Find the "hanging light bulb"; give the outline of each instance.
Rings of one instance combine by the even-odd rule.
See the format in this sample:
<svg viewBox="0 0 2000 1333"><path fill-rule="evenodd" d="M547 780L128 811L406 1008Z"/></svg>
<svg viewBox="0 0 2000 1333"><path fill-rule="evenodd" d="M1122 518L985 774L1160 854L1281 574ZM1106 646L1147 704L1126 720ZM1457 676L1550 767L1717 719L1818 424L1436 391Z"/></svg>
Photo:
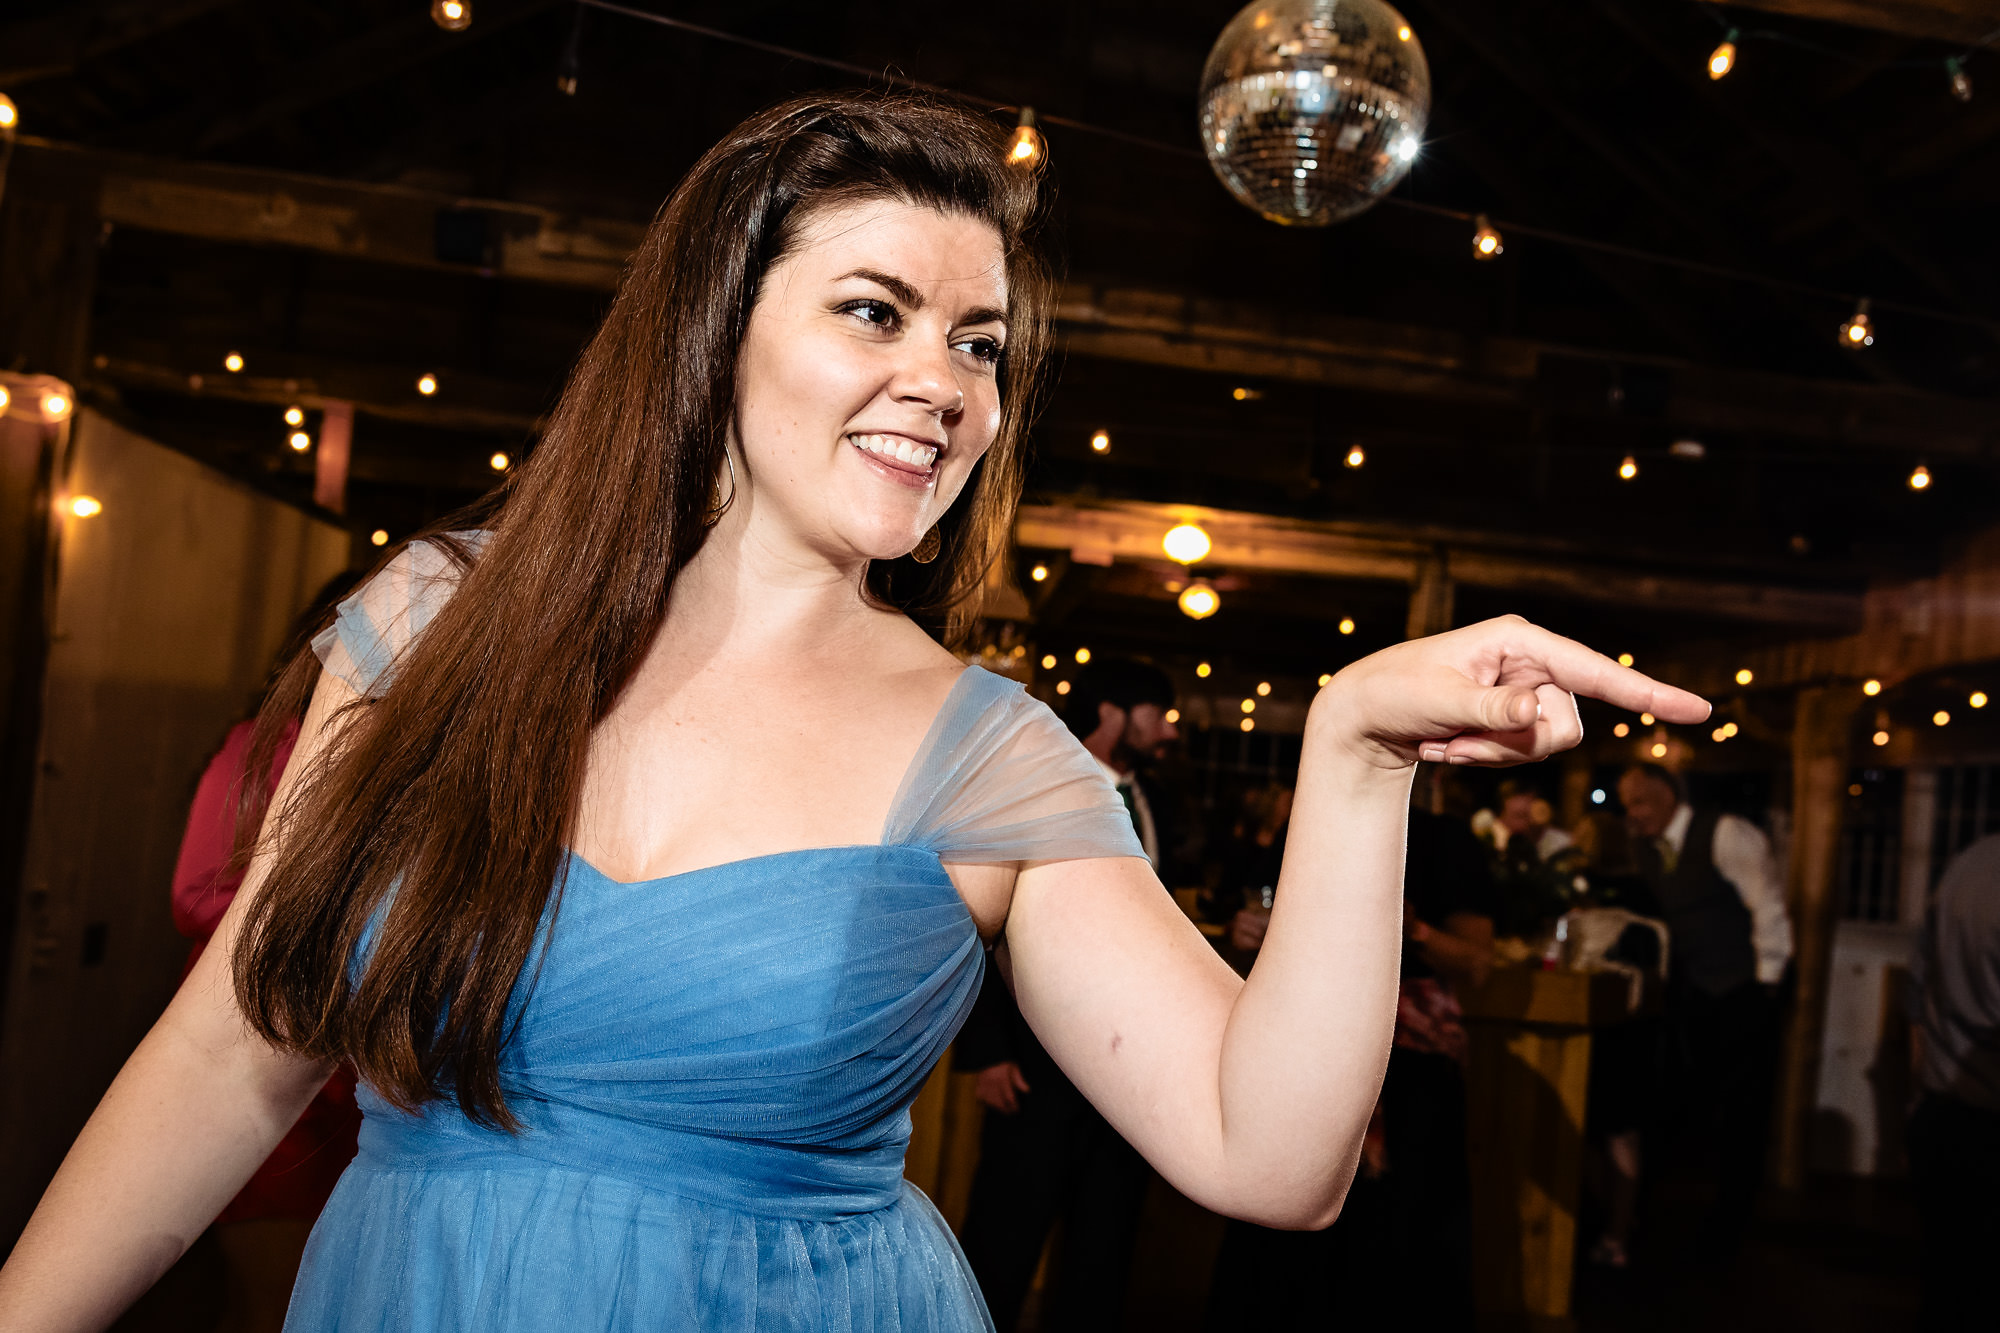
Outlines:
<svg viewBox="0 0 2000 1333"><path fill-rule="evenodd" d="M494 452L489 459L489 467L496 472L505 472L511 464L510 456L503 452Z"/></svg>
<svg viewBox="0 0 2000 1333"><path fill-rule="evenodd" d="M1736 39L1740 34L1738 29L1730 28L1726 33L1723 41L1714 49L1709 58L1707 68L1711 80L1719 80L1732 71L1737 57Z"/></svg>
<svg viewBox="0 0 2000 1333"><path fill-rule="evenodd" d="M68 395L59 391L50 391L45 393L41 401L42 414L45 420L51 423L63 420L68 417L75 405Z"/></svg>
<svg viewBox="0 0 2000 1333"><path fill-rule="evenodd" d="M1090 448L1095 452L1102 454L1107 453L1111 446L1111 440L1108 431L1100 429L1093 434L1090 440Z"/></svg>
<svg viewBox="0 0 2000 1333"><path fill-rule="evenodd" d="M386 530L378 528L371 533L370 540L371 544L378 547L385 546L389 540L389 534Z"/></svg>
<svg viewBox="0 0 2000 1333"><path fill-rule="evenodd" d="M1982 691L1975 691L1970 694L1968 701L1969 706L1975 709L1983 709L1989 701L1988 695Z"/></svg>
<svg viewBox="0 0 2000 1333"><path fill-rule="evenodd" d="M288 407L284 414L284 420L287 425L295 428L303 425L305 415L303 409L296 405Z"/></svg>
<svg viewBox="0 0 2000 1333"><path fill-rule="evenodd" d="M1256 701L1252 698L1245 697L1240 703L1240 709L1243 713L1247 714L1254 713L1256 706Z"/></svg>
<svg viewBox="0 0 2000 1333"><path fill-rule="evenodd" d="M1169 557L1186 566L1206 558L1212 548L1212 541L1203 529L1192 523L1183 523L1169 530L1162 539L1162 547Z"/></svg>
<svg viewBox="0 0 2000 1333"><path fill-rule="evenodd" d="M1919 491L1927 489L1931 485L1932 477L1925 465L1919 464L1910 475L1907 482L1910 489Z"/></svg>
<svg viewBox="0 0 2000 1333"><path fill-rule="evenodd" d="M1366 463L1366 455L1364 447L1358 442L1351 446L1344 459L1344 465L1350 469L1359 469Z"/></svg>
<svg viewBox="0 0 2000 1333"><path fill-rule="evenodd" d="M434 375L427 373L420 376L415 386L420 395L431 396L437 392L438 382Z"/></svg>
<svg viewBox="0 0 2000 1333"><path fill-rule="evenodd" d="M1092 655L1091 650L1087 647L1080 647L1075 650L1074 657L1078 665L1087 665L1091 660Z"/></svg>
<svg viewBox="0 0 2000 1333"><path fill-rule="evenodd" d="M5 385L0 385L0 416L4 416L11 402L11 395Z"/></svg>
<svg viewBox="0 0 2000 1333"><path fill-rule="evenodd" d="M1622 667L1629 668L1633 666L1635 660L1632 654L1628 653L1620 653L1617 658L1618 664Z"/></svg>
<svg viewBox="0 0 2000 1333"><path fill-rule="evenodd" d="M1194 580L1179 594L1178 603L1180 610L1191 619L1200 620L1208 618L1220 608L1220 598L1214 588L1204 580Z"/></svg>
<svg viewBox="0 0 2000 1333"><path fill-rule="evenodd" d="M1630 725L1624 722L1618 722L1612 729L1614 737L1621 739L1627 737L1630 733Z"/></svg>
<svg viewBox="0 0 2000 1333"><path fill-rule="evenodd" d="M1637 476L1639 469L1634 457L1627 454L1622 461L1618 471L1619 477L1623 480L1630 481Z"/></svg>
<svg viewBox="0 0 2000 1333"><path fill-rule="evenodd" d="M245 364L244 359L238 352L232 350L225 355L223 362L226 369L231 373L240 373L243 369Z"/></svg>
<svg viewBox="0 0 2000 1333"><path fill-rule="evenodd" d="M1043 139L1036 126L1036 121L1032 107L1022 106L1017 126L1009 144L1006 160L1011 165L1029 168L1039 165L1044 155L1045 148Z"/></svg>
<svg viewBox="0 0 2000 1333"><path fill-rule="evenodd" d="M12 98L0 92L0 139L13 139L18 123L18 110Z"/></svg>
<svg viewBox="0 0 2000 1333"><path fill-rule="evenodd" d="M443 30L455 32L465 30L472 22L472 0L433 0L430 11L432 19Z"/></svg>
<svg viewBox="0 0 2000 1333"><path fill-rule="evenodd" d="M1747 686L1753 683L1754 673L1748 666L1737 670L1734 675L1735 682L1740 686Z"/></svg>
<svg viewBox="0 0 2000 1333"><path fill-rule="evenodd" d="M1949 89L1952 96L1962 103L1969 103L1973 96L1972 80L1964 70L1961 58L1953 57L1945 61Z"/></svg>
<svg viewBox="0 0 2000 1333"><path fill-rule="evenodd" d="M1489 260L1497 257L1504 252L1504 246L1499 232L1492 227L1486 215L1480 213L1475 220L1475 230L1472 242L1474 258L1480 260Z"/></svg>
<svg viewBox="0 0 2000 1333"><path fill-rule="evenodd" d="M310 448L311 439L308 433L302 430L297 430L292 432L288 438L289 447L296 452L305 452Z"/></svg>
<svg viewBox="0 0 2000 1333"><path fill-rule="evenodd" d="M1254 731L1255 727L1255 722L1253 718L1247 716L1242 718L1239 724L1240 730L1246 733Z"/></svg>
<svg viewBox="0 0 2000 1333"><path fill-rule="evenodd" d="M1882 689L1882 682L1878 679L1871 678L1863 682L1862 689L1864 695L1871 697L1879 695Z"/></svg>
<svg viewBox="0 0 2000 1333"><path fill-rule="evenodd" d="M1212 674L1212 665L1205 661L1198 663L1196 670L1197 676L1204 679L1208 677Z"/></svg>
<svg viewBox="0 0 2000 1333"><path fill-rule="evenodd" d="M587 5L578 4L567 40L559 61L557 81L558 91L567 96L574 96L577 90L580 67L580 46Z"/></svg>
<svg viewBox="0 0 2000 1333"><path fill-rule="evenodd" d="M89 518L100 514L103 509L102 503L93 497L86 495L78 495L70 501L68 507L71 513L79 518Z"/></svg>
<svg viewBox="0 0 2000 1333"><path fill-rule="evenodd" d="M1860 299L1853 315L1840 326L1842 345L1851 349L1856 349L1873 345L1872 322L1868 313L1870 302L1866 297Z"/></svg>
<svg viewBox="0 0 2000 1333"><path fill-rule="evenodd" d="M1356 626L1355 621L1351 618L1342 618L1338 623L1337 629L1342 636L1351 635L1355 632Z"/></svg>
<svg viewBox="0 0 2000 1333"><path fill-rule="evenodd" d="M1878 747L1883 747L1888 745L1891 739L1890 732L1886 730L1877 730L1871 738L1872 744Z"/></svg>
<svg viewBox="0 0 2000 1333"><path fill-rule="evenodd" d="M1272 685L1267 681L1265 682L1259 682L1256 688L1256 694L1260 697L1268 697L1272 690Z"/></svg>
<svg viewBox="0 0 2000 1333"><path fill-rule="evenodd" d="M1931 720L1935 726L1941 727L1949 725L1951 720L1951 716L1949 712L1941 709L1934 713Z"/></svg>
<svg viewBox="0 0 2000 1333"><path fill-rule="evenodd" d="M1049 571L1047 565L1037 564L1031 569L1030 574L1031 579L1036 582L1045 582L1049 575Z"/></svg>

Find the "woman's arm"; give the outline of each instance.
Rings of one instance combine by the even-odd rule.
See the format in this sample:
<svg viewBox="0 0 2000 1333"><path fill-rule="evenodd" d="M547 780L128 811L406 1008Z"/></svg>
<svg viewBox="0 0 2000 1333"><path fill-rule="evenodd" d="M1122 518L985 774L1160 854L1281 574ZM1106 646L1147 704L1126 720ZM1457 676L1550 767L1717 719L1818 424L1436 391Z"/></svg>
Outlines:
<svg viewBox="0 0 2000 1333"><path fill-rule="evenodd" d="M0 1273L0 1328L13 1333L65 1333L103 1329L173 1264L266 1158L331 1074L331 1066L282 1053L251 1032L235 1002L229 964L244 913L268 872L269 847L260 850L216 935L164 1013L127 1061L70 1151ZM271 808L280 810L297 777L323 751L326 722L355 695L331 676L322 678Z"/></svg>
<svg viewBox="0 0 2000 1333"><path fill-rule="evenodd" d="M1290 839L1267 937L1252 977L1240 982L1175 906L1144 863L1129 858L1058 862L1024 868L1017 878L1006 931L1018 1003L1050 1052L1115 1126L1182 1192L1218 1212L1278 1227L1324 1227L1338 1214L1380 1084L1392 1036L1401 940L1402 877L1411 772L1416 761L1501 764L1540 759L1581 739L1572 690L1681 723L1706 717L1707 704L1513 617L1394 647L1350 666L1322 690L1309 713Z"/></svg>

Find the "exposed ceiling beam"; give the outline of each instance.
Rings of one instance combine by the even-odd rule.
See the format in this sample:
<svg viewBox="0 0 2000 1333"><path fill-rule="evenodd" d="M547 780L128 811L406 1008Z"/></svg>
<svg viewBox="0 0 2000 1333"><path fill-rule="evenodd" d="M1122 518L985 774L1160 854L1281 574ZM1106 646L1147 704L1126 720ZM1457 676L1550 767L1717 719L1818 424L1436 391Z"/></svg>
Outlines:
<svg viewBox="0 0 2000 1333"><path fill-rule="evenodd" d="M1547 352L1602 362L1649 362L1668 376L1665 427L1752 432L1834 446L1922 450L1928 457L1984 457L2000 450L2000 419L1985 402L1888 386L1842 383L1715 367L1341 316L1308 313L1152 291L1072 283L1062 292L1056 314L1061 342L1070 354L1253 378L1266 378L1388 394L1527 409L1543 405L1537 374ZM645 229L634 221L575 218L534 206L264 170L182 163L88 150L23 136L19 144L39 170L96 179L105 222L234 243L297 247L386 263L609 290ZM483 213L494 263L487 269L440 261L436 249L437 215L448 208Z"/></svg>
<svg viewBox="0 0 2000 1333"><path fill-rule="evenodd" d="M1581 562L1543 541L1524 547L1488 537L1416 538L1386 526L1310 522L1256 514L1127 501L1076 506L1034 505L1022 507L1015 534L1025 548L1066 550L1077 563L1165 563L1160 543L1164 533L1179 522L1198 521L1214 544L1204 564L1229 569L1272 571L1334 579L1380 580L1411 584L1442 554L1452 581L1464 585L1562 599L1774 624L1847 629L1858 625L1862 602L1858 594L1725 578L1661 574Z"/></svg>
<svg viewBox="0 0 2000 1333"><path fill-rule="evenodd" d="M0 85L14 90L42 79L71 74L85 61L112 53L236 3L241 0L106 0L102 3L69 5L45 16L0 27L0 59L9 63L0 72Z"/></svg>
<svg viewBox="0 0 2000 1333"><path fill-rule="evenodd" d="M1970 45L1992 37L2000 28L2000 0L1728 0L1729 7L1751 9L1913 37Z"/></svg>

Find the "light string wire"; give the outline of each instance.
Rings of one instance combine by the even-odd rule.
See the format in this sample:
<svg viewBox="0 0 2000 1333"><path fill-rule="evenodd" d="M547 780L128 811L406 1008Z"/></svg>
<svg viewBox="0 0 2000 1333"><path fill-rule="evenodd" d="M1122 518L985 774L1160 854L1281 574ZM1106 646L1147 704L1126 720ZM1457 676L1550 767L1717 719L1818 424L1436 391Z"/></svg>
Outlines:
<svg viewBox="0 0 2000 1333"><path fill-rule="evenodd" d="M1908 57L1895 60L1881 61L1776 29L1764 28L1745 28L1731 22L1716 5L1703 5L1720 30L1734 33L1737 43L1753 41L1791 47L1854 65L1880 69L1949 69L1956 63L1961 64L1976 54L1991 49L1994 42L2000 39L2000 28L1996 28L1948 57Z"/></svg>
<svg viewBox="0 0 2000 1333"><path fill-rule="evenodd" d="M1825 301L1832 305L1851 305L1869 294L1840 290L1486 215L1493 225L1505 232L1616 257ZM775 44L608 0L576 0L579 5L691 33L714 40L912 90L933 93L990 110L1017 111L1020 106L878 69ZM1207 160L1201 150L1037 110L1036 121L1192 160ZM1870 307L2000 333L2000 319L1869 295ZM1478 213L1390 194L1380 200L1386 206L1471 224ZM1980 44L2000 38L1998 29Z"/></svg>

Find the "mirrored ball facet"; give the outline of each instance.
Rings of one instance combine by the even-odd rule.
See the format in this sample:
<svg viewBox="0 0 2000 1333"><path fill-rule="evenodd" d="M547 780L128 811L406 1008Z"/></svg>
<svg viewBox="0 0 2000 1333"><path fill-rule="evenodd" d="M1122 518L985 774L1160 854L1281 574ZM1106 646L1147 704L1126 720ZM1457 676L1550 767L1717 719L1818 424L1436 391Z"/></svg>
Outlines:
<svg viewBox="0 0 2000 1333"><path fill-rule="evenodd" d="M1218 177L1239 200L1275 223L1320 226L1352 217L1372 206L1407 174L1421 146L1430 107L1430 79L1421 46L1400 13L1380 0L1259 0L1239 12L1221 34L1206 61L1198 99L1203 147Z"/></svg>

